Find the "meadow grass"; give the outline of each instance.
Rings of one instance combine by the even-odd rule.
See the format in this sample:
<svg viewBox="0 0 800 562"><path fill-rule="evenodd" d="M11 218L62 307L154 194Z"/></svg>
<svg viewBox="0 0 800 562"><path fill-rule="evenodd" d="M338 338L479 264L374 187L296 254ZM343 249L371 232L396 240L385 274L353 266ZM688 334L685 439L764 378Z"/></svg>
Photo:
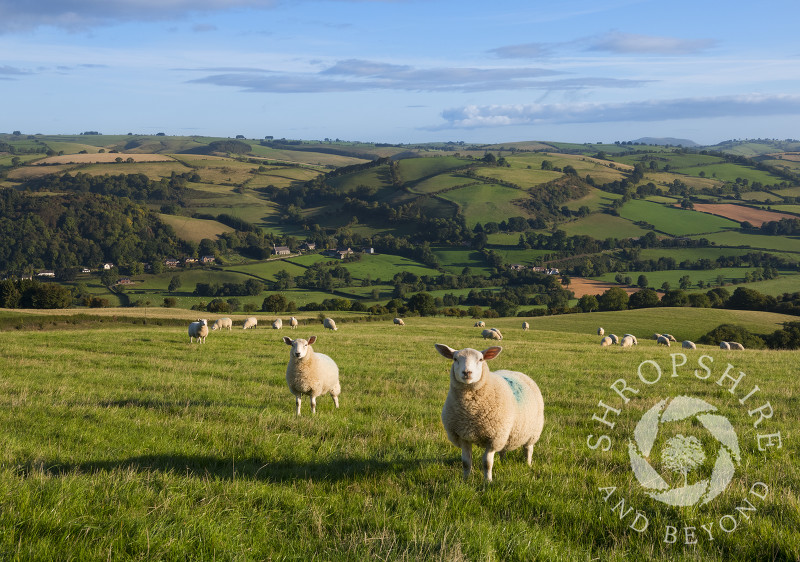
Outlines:
<svg viewBox="0 0 800 562"><path fill-rule="evenodd" d="M717 232L709 234L692 236L692 238L705 238L718 246L725 246L793 252L800 252L800 237L794 236L774 236L758 234L754 234L738 231L727 231L723 232Z"/></svg>
<svg viewBox="0 0 800 562"><path fill-rule="evenodd" d="M725 229L738 228L739 224L728 219L694 211L682 209L641 200L630 200L620 210L620 216L633 221L645 221L653 225L658 230L676 236L680 236L696 234L717 232Z"/></svg>
<svg viewBox="0 0 800 562"><path fill-rule="evenodd" d="M669 351L642 337L637 349L599 348L595 332L597 321L611 321L610 312L534 319L529 333L519 330L519 318L492 321L505 333L504 350L491 367L523 370L539 383L545 399L545 428L529 469L518 451L495 463L495 482L487 486L476 470L466 482L461 479L460 452L447 441L439 417L448 386L449 363L434 352L433 343L482 349L486 346L469 319L408 318L404 328L385 322L343 323L335 334L307 325L294 332L268 330L213 332L204 345L190 344L184 326L111 326L95 329L7 332L0 339L0 353L4 359L0 414L3 448L0 454L0 550L4 559L149 560L272 560L306 558L325 560L631 560L786 560L800 557L797 446L789 437L796 422L799 383L794 375L796 352L749 351L724 355L712 347L689 353L688 364L672 377ZM642 414L661 399L680 394L690 394L717 404L739 433L743 460L727 490L706 507L672 508L649 499L631 473L625 440ZM339 411L327 397L319 401L317 414L311 417L306 399L299 419L283 376L289 350L279 336L306 337L316 332L315 350L332 355L340 365L343 391ZM751 418L724 387L715 384L727 360L748 375L737 398L759 384L758 404L768 399L776 413L758 429L784 434L783 449L758 452ZM732 533L721 532L716 523L739 506L754 481L767 482L770 492L762 501L751 496L757 510ZM588 436L605 432L592 417L602 400L619 408L610 452L588 449ZM599 489L614 486L616 495L649 519L649 529L638 534ZM696 526L698 545L664 543L666 525ZM662 382L649 388L637 379L637 367L645 360L657 361L665 371ZM701 352L714 357L714 378L706 382L691 376ZM626 406L608 386L621 377L640 391ZM659 311L648 319L659 327L683 320L671 311ZM619 314L622 327L648 320ZM714 540L709 542L699 525L713 524ZM558 330L553 320L573 320L569 330Z"/></svg>
<svg viewBox="0 0 800 562"><path fill-rule="evenodd" d="M638 219L631 219L600 213L593 213L588 216L564 223L559 225L560 229L565 231L569 236L582 235L590 236L596 239L603 240L610 237L617 238L639 237L647 234L648 230L632 223L632 221Z"/></svg>
<svg viewBox="0 0 800 562"><path fill-rule="evenodd" d="M234 231L234 229L215 220L199 219L183 216L159 214L159 219L166 224L170 225L175 231L177 236L182 239L192 241L198 243L204 239L209 239L214 240L221 234Z"/></svg>
<svg viewBox="0 0 800 562"><path fill-rule="evenodd" d="M689 175L698 175L703 171L706 177L712 177L724 181L732 182L739 178L746 179L751 182L760 182L766 185L778 184L783 180L779 177L771 174L751 167L739 165L731 163L718 163L697 167L681 168L674 170Z"/></svg>
<svg viewBox="0 0 800 562"><path fill-rule="evenodd" d="M478 184L446 192L440 197L455 203L461 207L467 226L471 228L478 222L486 222L493 221L498 223L512 216L521 216L525 217L530 214L521 206L514 204L514 201L526 198L527 193L521 190L493 184Z"/></svg>

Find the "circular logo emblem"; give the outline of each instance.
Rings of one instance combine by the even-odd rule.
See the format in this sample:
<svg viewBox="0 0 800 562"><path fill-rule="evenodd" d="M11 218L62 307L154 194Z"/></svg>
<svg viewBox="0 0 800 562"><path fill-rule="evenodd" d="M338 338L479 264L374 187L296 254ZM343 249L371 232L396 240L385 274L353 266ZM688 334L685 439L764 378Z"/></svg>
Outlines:
<svg viewBox="0 0 800 562"><path fill-rule="evenodd" d="M688 506L707 503L724 491L732 479L735 471L734 460L739 464L741 459L737 436L730 422L723 416L711 413L717 411L716 407L700 399L684 396L678 396L671 400L667 399L661 401L645 413L637 424L634 433L634 440L629 442L628 447L631 464L635 477L653 499L672 506ZM705 463L707 459L706 452L698 437L679 434L660 442L661 467L684 476L682 485L671 487L648 460L656 443L659 433L666 430L667 425L686 420L695 419L709 432L719 446L713 468L709 477L690 484L688 474Z"/></svg>

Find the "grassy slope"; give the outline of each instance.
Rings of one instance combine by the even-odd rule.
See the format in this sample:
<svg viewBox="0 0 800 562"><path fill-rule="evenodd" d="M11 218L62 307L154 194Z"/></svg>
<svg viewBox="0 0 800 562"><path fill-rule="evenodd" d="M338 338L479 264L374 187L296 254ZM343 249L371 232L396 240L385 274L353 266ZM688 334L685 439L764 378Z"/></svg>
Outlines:
<svg viewBox="0 0 800 562"><path fill-rule="evenodd" d="M620 209L620 216L633 221L642 220L654 225L657 230L676 236L715 232L731 228L738 228L738 223L724 218L693 211L676 208L641 200L631 200Z"/></svg>
<svg viewBox="0 0 800 562"><path fill-rule="evenodd" d="M330 398L320 399L316 417L309 416L307 399L299 419L283 378L288 348L269 330L213 332L205 345L190 345L184 327L133 326L41 332L7 332L0 340L0 352L6 359L0 413L0 486L4 508L0 513L0 549L8 558L145 559L282 559L313 551L319 559L546 560L653 560L796 559L800 554L800 514L793 490L800 488L796 442L785 437L783 450L757 452L750 417L724 389L691 376L700 352L715 357L715 380L728 360L747 375L741 397L757 383L776 414L759 429L791 433L800 387L794 374L797 353L748 351L729 355L708 347L691 354L689 366L651 388L638 383L636 369L643 360L654 360L670 373L669 351L642 337L638 349L599 348L594 331L601 324L620 333L716 325L723 311L655 310L532 319L532 331L523 334L516 318L492 322L504 332L503 353L491 366L526 371L541 385L546 403L546 428L534 451L533 468L526 467L518 451L495 463L495 483L486 487L477 473L463 483L458 450L447 442L438 416L447 390L447 362L433 351L433 342L481 348L485 345L470 320L408 319L404 329L385 323L341 324L338 333L322 332L320 324L300 327L296 336L318 335L317 351L331 354L339 363L343 388L340 410L334 412ZM689 393L718 405L739 433L743 460L729 489L706 507L677 510L650 500L632 477L625 442L643 413L660 398ZM715 522L741 504L752 481L768 482L771 492L734 534L721 534ZM613 451L602 453L586 448L587 436L603 430L591 418L600 400L620 406ZM640 536L601 499L600 486L612 486L650 520L651 528ZM691 546L663 544L666 524L699 525L714 523L716 539ZM624 407L608 385L622 377L642 391ZM736 313L742 321L769 323L777 318Z"/></svg>

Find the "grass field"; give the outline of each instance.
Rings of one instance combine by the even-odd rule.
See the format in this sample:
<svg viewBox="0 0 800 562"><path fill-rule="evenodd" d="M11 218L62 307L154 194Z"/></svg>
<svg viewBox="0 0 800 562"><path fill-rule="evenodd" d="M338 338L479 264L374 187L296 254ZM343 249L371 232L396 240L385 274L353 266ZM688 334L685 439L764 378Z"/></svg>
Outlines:
<svg viewBox="0 0 800 562"><path fill-rule="evenodd" d="M693 236L693 238L705 238L719 246L741 246L759 249L796 252L800 252L800 238L796 237L773 236L756 234L752 234L734 231L728 231L726 232L720 232L699 236Z"/></svg>
<svg viewBox="0 0 800 562"><path fill-rule="evenodd" d="M159 213L159 217L161 221L173 227L177 236L182 239L198 243L204 239L210 239L215 240L221 234L234 231L234 229L214 220L200 219L174 215L168 215Z"/></svg>
<svg viewBox="0 0 800 562"><path fill-rule="evenodd" d="M446 192L440 196L461 206L467 226L471 228L478 222L500 222L512 216L527 216L527 212L521 207L512 202L527 197L527 192L521 190L493 184L478 184Z"/></svg>
<svg viewBox="0 0 800 562"><path fill-rule="evenodd" d="M668 282L673 290L679 288L679 281L681 277L688 275L692 284L690 290L699 290L697 286L698 280L716 286L716 282L719 276L722 275L729 291L733 292L738 285L755 288L754 283L744 283L744 277L746 273L754 271L754 268L742 267L738 268L720 268L709 270L685 270L681 269L646 272L631 272L623 273L623 276L630 276L635 285L640 274L644 274L647 278L649 287L659 289L664 282ZM775 295L785 293L791 285L800 289L800 278L795 272L783 271L780 278L766 282L762 282L758 290L766 294ZM614 281L616 273L607 273L595 279L608 282ZM703 292L710 289L706 288Z"/></svg>
<svg viewBox="0 0 800 562"><path fill-rule="evenodd" d="M738 223L724 218L688 210L681 209L641 200L630 200L620 210L620 216L633 221L643 220L653 225L658 230L676 236L683 236L703 233L716 232L726 229L739 228Z"/></svg>
<svg viewBox="0 0 800 562"><path fill-rule="evenodd" d="M650 231L636 225L630 220L620 217L598 213L594 213L585 217L559 225L560 229L565 231L569 235L587 235L600 240L603 240L609 237L620 238L640 237Z"/></svg>
<svg viewBox="0 0 800 562"><path fill-rule="evenodd" d="M486 346L471 320L409 318L402 329L389 322L340 323L338 332L323 332L319 323L301 326L292 337L319 336L315 350L329 354L339 363L343 391L339 411L328 398L318 400L317 414L311 417L306 399L299 419L283 376L289 349L279 339L290 332L266 330L213 332L204 345L189 344L185 326L119 325L111 321L99 327L4 332L0 344L4 365L0 434L4 445L0 454L0 549L5 559L148 560L276 560L303 557L322 560L796 560L800 555L798 445L792 438L800 393L794 352L745 351L727 354L709 346L687 353L687 365L672 372L670 351L645 338L656 329L691 338L731 317L751 327L772 327L784 317L759 312L655 310L532 318L530 332L521 332L518 318L491 322L504 332L503 352L490 366L525 371L541 386L545 402L545 429L534 449L533 466L527 468L518 451L495 463L493 484L486 486L477 470L463 482L459 450L447 441L439 417L447 391L449 362L434 352L433 343L482 349ZM626 443L643 414L661 400L687 394L711 403L737 433L742 457L726 490L707 505L677 509L651 499L633 476ZM599 324L619 333L640 333L636 349L599 348L595 331ZM657 384L645 385L636 376L643 361L654 361L665 371ZM756 433L782 434L782 448L758 451ZM768 402L775 414L755 428L747 409ZM735 391L721 378L727 362L747 376ZM713 358L711 379L704 381L692 375L702 353ZM609 387L620 377L639 392L626 403ZM589 449L590 435L608 434L614 445L608 452ZM612 430L591 418L604 415L600 401L618 409ZM629 528L637 512L649 521L643 533ZM720 529L720 521L729 514L738 527L728 534ZM762 499L748 493L755 481L769 486ZM683 527L694 527L697 544L684 544ZM664 541L668 526L675 526L680 538L674 545ZM737 402L757 385L760 390L744 408ZM756 511L738 513L747 497ZM710 471L713 455L697 470Z"/></svg>

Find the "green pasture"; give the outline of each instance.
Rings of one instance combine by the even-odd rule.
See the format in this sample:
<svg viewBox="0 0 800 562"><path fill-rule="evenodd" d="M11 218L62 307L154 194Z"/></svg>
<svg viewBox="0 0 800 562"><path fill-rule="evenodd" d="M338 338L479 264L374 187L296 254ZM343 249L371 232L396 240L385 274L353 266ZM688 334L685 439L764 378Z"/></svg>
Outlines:
<svg viewBox="0 0 800 562"><path fill-rule="evenodd" d="M81 167L80 172L92 175L98 175L143 174L152 180L158 180L162 178L169 178L173 173L178 174L189 172L191 170L179 162L173 161L165 161L161 162L150 162L118 163L114 162L89 164ZM124 154L120 156L124 158Z"/></svg>
<svg viewBox="0 0 800 562"><path fill-rule="evenodd" d="M182 239L199 243L202 239L215 239L221 234L234 231L234 229L214 220L198 219L182 216L164 214L160 213L159 217L161 221L169 225L174 229L177 236Z"/></svg>
<svg viewBox="0 0 800 562"><path fill-rule="evenodd" d="M526 249L508 248L493 248L494 251L501 256L506 263L511 264L515 264L532 265L538 262L540 258L552 254L553 252L549 250Z"/></svg>
<svg viewBox="0 0 800 562"><path fill-rule="evenodd" d="M469 163L467 160L452 156L444 157L420 158L403 159L398 161L398 173L403 184L412 184L426 178L449 172L451 170L464 167Z"/></svg>
<svg viewBox="0 0 800 562"><path fill-rule="evenodd" d="M582 235L586 235L601 240L611 237L617 239L638 237L647 234L648 230L633 224L632 220L642 220L640 219L633 219L629 220L625 218L601 213L594 213L585 217L567 222L559 225L560 229L565 231L569 236ZM629 201L626 205L630 204L633 201Z"/></svg>
<svg viewBox="0 0 800 562"><path fill-rule="evenodd" d="M306 269L287 260L281 259L271 259L266 261L227 266L224 271L240 273L253 276L262 279L273 281L275 280L275 274L282 270L287 271L290 275L295 276L302 275Z"/></svg>
<svg viewBox="0 0 800 562"><path fill-rule="evenodd" d="M699 248L648 248L640 250L639 257L643 259L657 260L662 257L673 258L678 264L684 261L697 261L701 259L708 259L713 261L722 256L734 256L745 255L752 250L733 248L705 247Z"/></svg>
<svg viewBox="0 0 800 562"><path fill-rule="evenodd" d="M622 197L621 195L613 193L606 192L592 187L589 194L583 197L566 202L564 205L572 211L577 211L582 207L587 206L592 213L609 207L613 201Z"/></svg>
<svg viewBox="0 0 800 562"><path fill-rule="evenodd" d="M720 232L704 235L692 236L692 238L705 238L718 246L724 246L743 247L764 250L772 250L794 252L800 253L800 238L796 237L773 236L767 235L745 233L737 231L728 231L726 232Z"/></svg>
<svg viewBox="0 0 800 562"><path fill-rule="evenodd" d="M335 187L341 192L353 191L360 186L364 185L379 190L386 188L390 182L388 166L382 165L331 179L329 183Z"/></svg>
<svg viewBox="0 0 800 562"><path fill-rule="evenodd" d="M705 176L728 182L732 182L739 178L746 179L750 182L760 182L767 185L779 184L783 179L766 172L762 171L746 166L730 163L720 163L697 167L683 168L677 171L690 175L699 175L701 171L705 173Z"/></svg>
<svg viewBox="0 0 800 562"><path fill-rule="evenodd" d="M342 264L351 274L354 279L364 279L369 275L372 280L379 279L386 281L390 280L396 273L409 272L421 276L438 276L440 272L409 258L388 254L364 254L359 261L355 261Z"/></svg>
<svg viewBox="0 0 800 562"><path fill-rule="evenodd" d="M800 215L800 205L795 204L793 205L771 205L771 210L776 211L791 213Z"/></svg>
<svg viewBox="0 0 800 562"><path fill-rule="evenodd" d="M433 247L432 250L434 254L438 259L443 269L450 273L460 274L464 268L470 268L473 275L487 275L491 274L491 270L486 263L478 251L465 248L441 247Z"/></svg>
<svg viewBox="0 0 800 562"><path fill-rule="evenodd" d="M512 157L508 159L512 167L481 167L476 170L477 175L492 178L503 181L508 182L523 188L533 187L556 179L562 176L561 172L550 171L541 169L541 161L536 165L527 164L528 159ZM528 168L529 165L533 167Z"/></svg>
<svg viewBox="0 0 800 562"><path fill-rule="evenodd" d="M474 182L474 180L465 177L446 173L442 173L432 177L421 180L408 189L411 193L428 194L435 193L440 191L458 186L462 186Z"/></svg>
<svg viewBox="0 0 800 562"><path fill-rule="evenodd" d="M782 202L782 199L778 197L772 193L763 191L751 191L749 192L745 192L740 194L742 200L747 201L755 201L763 203L772 202Z"/></svg>
<svg viewBox="0 0 800 562"><path fill-rule="evenodd" d="M129 325L5 332L0 340L0 353L5 358L0 415L0 485L4 508L0 513L0 550L7 559L52 560L279 560L310 556L320 560L794 560L800 557L800 513L795 492L800 487L793 436L800 386L796 373L796 352L752 351L724 353L714 346L686 352L686 365L673 368L675 349L660 348L645 336L657 330L692 339L725 320L756 328L774 326L785 317L763 313L656 309L626 313L598 313L530 319L531 331L523 332L518 318L490 321L504 333L503 352L489 367L524 371L540 385L545 403L545 427L528 468L518 450L495 462L493 483L487 485L480 474L480 450L474 450L475 468L466 482L461 478L461 452L447 441L439 416L448 390L449 361L435 353L433 343L482 349L488 346L472 319L408 318L403 328L389 321L354 323L349 315L336 317L340 330L332 333L313 320L295 331L262 329L273 318L259 314L259 329L211 332L205 344L190 344L185 326ZM644 413L659 402L682 394L710 402L736 432L741 457L725 490L707 505L678 509L653 500L633 476L627 445ZM280 337L306 337L316 334L315 351L331 355L339 365L342 390L338 411L328 397L319 398L315 416L304 398L299 418L284 378L289 349ZM610 331L642 334L635 349L600 348L595 331L600 324ZM664 543L667 526L694 527L697 544ZM782 447L759 451L756 434L782 433ZM769 401L774 415L755 427L748 411ZM703 439L708 458L689 478L709 474L715 458L712 440ZM592 419L603 414L601 403L617 408L612 429ZM722 377L728 363L746 376L736 388ZM635 389L625 403L610 386L619 378ZM609 450L590 449L589 442L606 433L614 446ZM646 360L644 375L654 375L654 362L663 375L647 385L636 376ZM735 532L723 533L718 522L728 514L738 524ZM705 381L695 376L702 353L712 375ZM748 493L754 482L764 482L770 491L759 498ZM637 511L649 522L642 532L629 528ZM663 468L655 451L651 462L673 483L679 478ZM739 403L756 385L759 390L744 407ZM745 498L755 510L739 514ZM706 435L687 423L688 434Z"/></svg>
<svg viewBox="0 0 800 562"><path fill-rule="evenodd" d="M637 282L639 275L645 275L651 288L660 289L664 282L669 282L671 289L678 289L680 277L689 276L691 283L690 291L700 290L696 284L701 280L707 285L717 286L718 276L722 276L729 291L733 292L738 285L755 288L752 283L744 283L745 273L753 271L757 268L741 267L739 268L720 268L709 270L691 270L681 269L645 272L632 271L622 273L623 276L631 276L634 286ZM777 295L786 292L786 288L793 286L800 291L800 277L795 271L783 270L780 278L773 283L762 282L762 287L767 294ZM607 273L595 278L595 279L613 283L618 273ZM712 287L705 287L701 292L708 290Z"/></svg>
<svg viewBox="0 0 800 562"><path fill-rule="evenodd" d="M643 182L654 182L664 193L668 192L669 186L673 184L676 179L688 186L696 189L713 188L722 185L722 181L714 178L694 176L669 172L652 172L648 170L645 174Z"/></svg>
<svg viewBox="0 0 800 562"><path fill-rule="evenodd" d="M738 223L724 218L689 210L682 209L642 200L630 200L620 210L620 216L631 221L644 221L654 225L655 229L675 236L684 236L694 234L716 232L726 229L739 228Z"/></svg>
<svg viewBox="0 0 800 562"><path fill-rule="evenodd" d="M270 160L300 163L328 168L335 168L364 163L368 161L359 157L304 150L292 150L278 149L262 146L252 142L252 148L251 153L256 156Z"/></svg>
<svg viewBox="0 0 800 562"><path fill-rule="evenodd" d="M259 188L271 185L278 187L288 187L298 182L302 183L310 180L318 176L320 172L313 169L301 167L278 167L266 169L266 171L253 174L251 178L247 181L246 186L250 188Z"/></svg>
<svg viewBox="0 0 800 562"><path fill-rule="evenodd" d="M785 188L782 189L770 190L774 193L783 197L787 196L796 197L800 197L800 186L793 187Z"/></svg>
<svg viewBox="0 0 800 562"><path fill-rule="evenodd" d="M461 207L467 226L471 228L478 222L500 222L512 216L527 216L527 212L522 207L515 205L513 201L527 198L527 192L495 184L478 184L450 191L440 195L441 198L456 203Z"/></svg>

